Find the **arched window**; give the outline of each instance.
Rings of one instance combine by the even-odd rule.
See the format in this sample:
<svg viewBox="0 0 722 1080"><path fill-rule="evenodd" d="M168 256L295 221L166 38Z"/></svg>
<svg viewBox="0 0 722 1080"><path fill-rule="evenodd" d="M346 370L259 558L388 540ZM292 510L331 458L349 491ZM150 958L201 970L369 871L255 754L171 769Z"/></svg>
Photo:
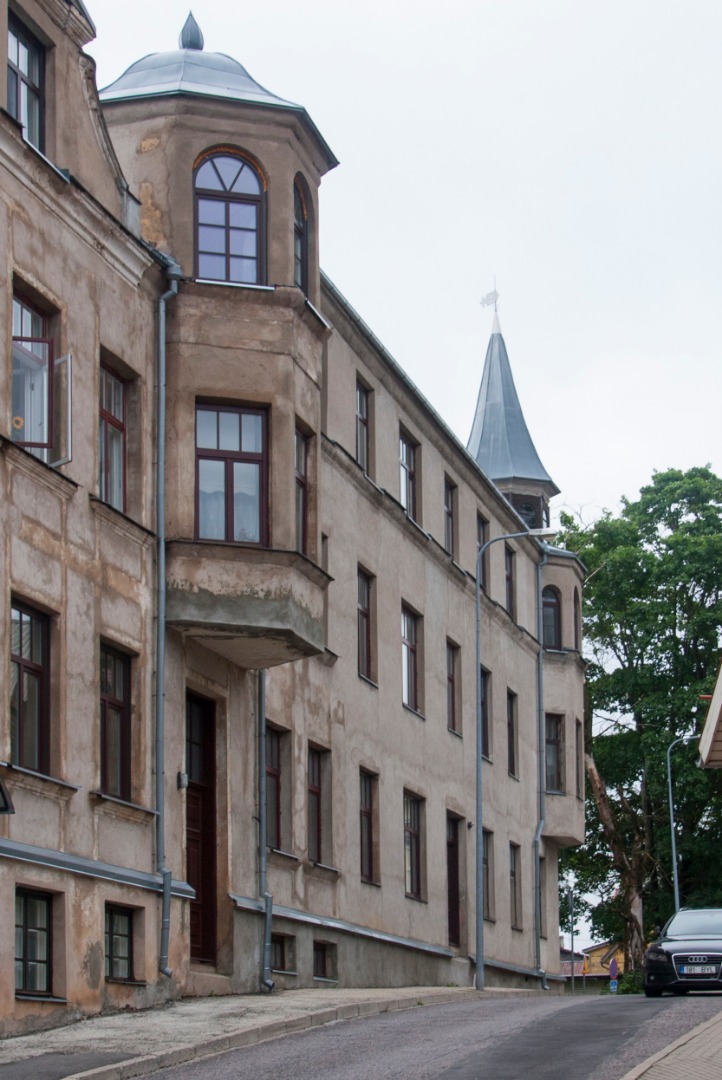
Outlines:
<svg viewBox="0 0 722 1080"><path fill-rule="evenodd" d="M307 294L308 290L308 217L305 198L298 183L294 183L294 284Z"/></svg>
<svg viewBox="0 0 722 1080"><path fill-rule="evenodd" d="M247 284L262 284L264 279L263 224L263 207L264 187L259 173L247 159L225 152L206 158L196 170L194 180L196 211L196 273L199 278Z"/></svg>
<svg viewBox="0 0 722 1080"><path fill-rule="evenodd" d="M560 594L556 588L548 586L542 591L543 623L543 647L550 649L561 650L561 607Z"/></svg>

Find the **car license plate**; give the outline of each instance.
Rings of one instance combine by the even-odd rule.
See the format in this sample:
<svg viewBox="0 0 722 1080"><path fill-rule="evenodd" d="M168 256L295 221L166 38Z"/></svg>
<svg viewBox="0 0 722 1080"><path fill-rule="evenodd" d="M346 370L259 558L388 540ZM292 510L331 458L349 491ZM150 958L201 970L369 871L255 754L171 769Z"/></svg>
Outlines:
<svg viewBox="0 0 722 1080"><path fill-rule="evenodd" d="M714 975L716 972L716 966L711 965L685 964L680 966L680 973L684 975L690 974L705 975Z"/></svg>

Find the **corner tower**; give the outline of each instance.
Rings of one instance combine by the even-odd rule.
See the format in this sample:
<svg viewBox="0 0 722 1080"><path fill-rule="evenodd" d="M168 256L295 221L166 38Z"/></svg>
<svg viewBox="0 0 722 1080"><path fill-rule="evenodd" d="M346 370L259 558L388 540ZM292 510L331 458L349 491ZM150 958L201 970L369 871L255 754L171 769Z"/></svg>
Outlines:
<svg viewBox="0 0 722 1080"><path fill-rule="evenodd" d="M515 387L505 344L496 311L487 351L472 429L467 448L479 465L511 503L530 528L546 527L549 523L549 499L560 492L542 464L528 430Z"/></svg>

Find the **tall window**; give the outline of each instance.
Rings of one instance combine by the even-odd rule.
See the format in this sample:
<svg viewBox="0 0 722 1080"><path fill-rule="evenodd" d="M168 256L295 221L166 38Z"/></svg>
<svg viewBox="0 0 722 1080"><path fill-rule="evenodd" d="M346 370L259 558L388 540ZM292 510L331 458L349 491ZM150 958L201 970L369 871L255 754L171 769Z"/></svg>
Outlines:
<svg viewBox="0 0 722 1080"><path fill-rule="evenodd" d="M369 882L377 882L377 861L375 851L376 823L376 791L378 779L375 775L361 768L360 773L360 872L362 880Z"/></svg>
<svg viewBox="0 0 722 1080"><path fill-rule="evenodd" d="M267 728L266 735L266 779L267 791L266 820L267 846L280 850L282 841L282 761L281 748L282 736L280 732L271 728Z"/></svg>
<svg viewBox="0 0 722 1080"><path fill-rule="evenodd" d="M508 750L508 771L511 776L518 777L518 736L517 713L517 695L508 690L507 693L507 728Z"/></svg>
<svg viewBox="0 0 722 1080"><path fill-rule="evenodd" d="M297 182L294 186L294 284L306 294L308 293L308 216L304 196Z"/></svg>
<svg viewBox="0 0 722 1080"><path fill-rule="evenodd" d="M267 544L267 493L266 414L263 410L205 405L198 405L196 409L196 479L197 501L196 534L199 539L246 542L260 544Z"/></svg>
<svg viewBox="0 0 722 1080"><path fill-rule="evenodd" d="M563 748L563 716L556 714L545 714L545 747L546 789L550 792L564 792Z"/></svg>
<svg viewBox="0 0 722 1080"><path fill-rule="evenodd" d="M46 774L49 770L49 704L48 699L50 680L49 621L47 616L24 604L13 602L11 608L10 726L11 732L11 753L13 764Z"/></svg>
<svg viewBox="0 0 722 1080"><path fill-rule="evenodd" d="M510 858L510 908L511 926L516 929L522 929L521 877L520 852L520 846L511 842L509 846Z"/></svg>
<svg viewBox="0 0 722 1080"><path fill-rule="evenodd" d="M505 608L513 619L515 616L515 552L510 548L505 546Z"/></svg>
<svg viewBox="0 0 722 1080"><path fill-rule="evenodd" d="M24 138L39 149L43 149L44 133L43 129L44 117L43 87L44 79L44 49L28 30L10 16L8 31L7 110L22 126Z"/></svg>
<svg viewBox="0 0 722 1080"><path fill-rule="evenodd" d="M584 736L583 725L580 720L576 720L575 729L576 735L575 758L576 768L575 772L576 786L576 795L578 799L583 799L585 786L584 782L585 778L584 767Z"/></svg>
<svg viewBox="0 0 722 1080"><path fill-rule="evenodd" d="M358 381L356 387L356 461L367 475L370 470L370 458L369 454L370 440L370 413L371 391Z"/></svg>
<svg viewBox="0 0 722 1080"><path fill-rule="evenodd" d="M418 489L417 485L418 449L418 444L402 429L400 433L400 503L410 518L418 521Z"/></svg>
<svg viewBox="0 0 722 1080"><path fill-rule="evenodd" d="M371 612L373 580L372 576L358 567L357 578L357 622L358 644L358 673L368 679L373 679L372 624L372 610Z"/></svg>
<svg viewBox="0 0 722 1080"><path fill-rule="evenodd" d="M422 893L421 866L421 821L423 800L404 792L404 850L405 890L407 895L420 900Z"/></svg>
<svg viewBox="0 0 722 1080"><path fill-rule="evenodd" d="M482 755L488 759L491 759L491 746L490 689L490 684L491 676L485 669L481 668L480 673L480 690L481 724Z"/></svg>
<svg viewBox="0 0 722 1080"><path fill-rule="evenodd" d="M446 646L447 678L447 726L451 731L459 732L461 727L460 694L460 651L459 647L447 639Z"/></svg>
<svg viewBox="0 0 722 1080"><path fill-rule="evenodd" d="M194 185L196 204L197 237L196 248L196 272L198 277L209 280L260 285L264 280L262 229L263 187L260 175L251 163L243 157L222 153L205 159L195 172Z"/></svg>
<svg viewBox="0 0 722 1080"><path fill-rule="evenodd" d="M105 912L105 978L112 980L133 980L133 914L132 910L114 905L106 905Z"/></svg>
<svg viewBox="0 0 722 1080"><path fill-rule="evenodd" d="M125 510L126 410L126 383L104 366L100 366L99 436L99 495L102 500L121 511Z"/></svg>
<svg viewBox="0 0 722 1080"><path fill-rule="evenodd" d="M130 690L130 658L103 644L100 651L100 718L101 740L101 788L104 793L128 801L131 796L131 713Z"/></svg>
<svg viewBox="0 0 722 1080"><path fill-rule="evenodd" d="M559 591L550 585L542 590L542 616L543 644L544 648L560 650L562 646L561 623L561 604Z"/></svg>
<svg viewBox="0 0 722 1080"><path fill-rule="evenodd" d="M454 557L456 554L456 507L458 490L456 485L448 478L445 478L444 487L444 546L446 551Z"/></svg>
<svg viewBox="0 0 722 1080"><path fill-rule="evenodd" d="M18 994L52 995L52 897L48 894L18 888L15 897L15 989Z"/></svg>
<svg viewBox="0 0 722 1080"><path fill-rule="evenodd" d="M308 511L308 475L307 471L308 455L308 438L296 428L295 435L295 506L296 540L297 550L307 555Z"/></svg>
<svg viewBox="0 0 722 1080"><path fill-rule="evenodd" d="M54 401L54 349L45 315L16 293L12 305L13 366L12 379L12 439L24 447L48 450L54 446Z"/></svg>
<svg viewBox="0 0 722 1080"><path fill-rule="evenodd" d="M494 837L492 832L483 828L483 917L488 920L494 919L494 894L493 890L494 878L493 872L494 860L493 841Z"/></svg>
<svg viewBox="0 0 722 1080"><path fill-rule="evenodd" d="M574 647L576 651L581 651L582 635L582 624L579 592L576 587L574 591L573 604L574 632Z"/></svg>
<svg viewBox="0 0 722 1080"><path fill-rule="evenodd" d="M403 704L419 712L419 630L420 618L404 605L401 614L402 657L402 696Z"/></svg>
<svg viewBox="0 0 722 1080"><path fill-rule="evenodd" d="M487 543L489 536L489 522L481 513L477 513L477 550ZM488 579L488 558L489 550L487 549L482 556L480 566L480 583L482 588L486 591Z"/></svg>
<svg viewBox="0 0 722 1080"><path fill-rule="evenodd" d="M331 842L331 811L330 754L328 750L322 750L309 746L308 751L307 801L308 853L309 860L315 863L329 862Z"/></svg>

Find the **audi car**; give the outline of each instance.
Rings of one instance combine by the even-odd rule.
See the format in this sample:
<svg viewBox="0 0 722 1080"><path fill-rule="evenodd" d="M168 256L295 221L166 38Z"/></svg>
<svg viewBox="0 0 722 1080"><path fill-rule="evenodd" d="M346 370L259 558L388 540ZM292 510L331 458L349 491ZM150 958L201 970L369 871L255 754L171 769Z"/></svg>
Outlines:
<svg viewBox="0 0 722 1080"><path fill-rule="evenodd" d="M679 995L694 991L722 991L722 908L694 909L681 909L668 921L657 940L649 946L643 959L644 992L647 997L657 997L666 991Z"/></svg>

